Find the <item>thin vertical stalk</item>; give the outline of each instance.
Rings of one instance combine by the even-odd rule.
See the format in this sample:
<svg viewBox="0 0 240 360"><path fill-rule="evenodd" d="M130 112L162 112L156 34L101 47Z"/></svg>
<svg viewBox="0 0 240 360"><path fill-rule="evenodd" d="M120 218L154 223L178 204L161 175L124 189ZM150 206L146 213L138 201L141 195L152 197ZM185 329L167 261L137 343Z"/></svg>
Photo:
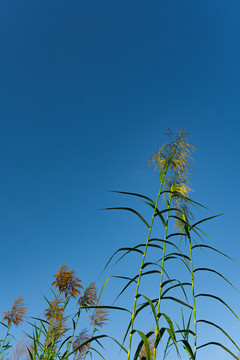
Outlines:
<svg viewBox="0 0 240 360"><path fill-rule="evenodd" d="M189 234L188 236L190 253L191 275L192 289L193 305L194 323L194 356L196 360L197 341L197 328L196 311L195 296L194 281L193 264L192 249L191 242L191 238Z"/></svg>
<svg viewBox="0 0 240 360"><path fill-rule="evenodd" d="M168 211L167 212L166 222L165 229L164 240L163 251L162 260L161 271L160 282L159 293L157 309L157 315L159 314L160 310L160 306L162 290L163 277L164 265L165 260L166 244L167 235L168 227L169 215L169 211ZM156 324L155 336L154 349L153 360L155 360L156 356L156 343L158 332L158 328ZM169 210L171 202L171 198L172 198L171 194L170 194L168 203L167 204L168 209Z"/></svg>
<svg viewBox="0 0 240 360"><path fill-rule="evenodd" d="M132 333L134 321L136 314L136 309L138 294L143 267L149 242L153 224L157 207L164 183L166 182L166 175L170 166L174 168L179 170L178 171L182 172L188 162L186 160L186 153L182 153L179 160L174 162L174 158L177 152L177 149L180 145L186 149L187 149L188 145L182 138L182 132L180 131L177 137L177 141L170 144L171 148L170 147L170 152L167 153L167 157L164 157L164 161L162 158L162 162L165 164L162 166L162 170L160 170L160 187L153 213L149 229L145 247L142 259L142 261L138 278L136 289L134 300L131 323L129 341L128 356L128 360L130 360L131 349L132 337ZM184 160L184 165L180 163ZM165 145L161 148L162 150ZM179 167L179 162L181 165ZM161 164L160 167L161 169Z"/></svg>
<svg viewBox="0 0 240 360"><path fill-rule="evenodd" d="M129 340L128 355L128 360L130 360L131 349L132 337L132 333L134 321L136 313L136 309L138 293L141 278L147 250L150 237L154 220L156 211L163 186L165 181L165 178L166 170L163 177L161 177L161 172L160 175L161 183L154 209L149 229L145 247L143 255L139 274L136 289L133 308L131 324Z"/></svg>

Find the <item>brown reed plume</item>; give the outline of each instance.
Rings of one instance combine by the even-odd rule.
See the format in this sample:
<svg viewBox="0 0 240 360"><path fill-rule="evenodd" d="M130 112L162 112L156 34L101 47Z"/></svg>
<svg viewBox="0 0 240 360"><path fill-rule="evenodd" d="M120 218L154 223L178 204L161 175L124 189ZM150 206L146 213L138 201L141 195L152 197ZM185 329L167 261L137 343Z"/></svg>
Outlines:
<svg viewBox="0 0 240 360"><path fill-rule="evenodd" d="M12 323L17 326L23 322L27 312L26 309L26 304L25 304L22 296L21 296L16 300L15 300L12 306L10 311L7 311L3 313L4 316L2 320L4 323L5 321L7 322L7 326L10 327Z"/></svg>
<svg viewBox="0 0 240 360"><path fill-rule="evenodd" d="M26 341L24 337L17 342L13 350L10 358L8 359L11 360L19 360L23 358L23 355L26 358L28 358L28 353L27 346L29 346L28 342Z"/></svg>
<svg viewBox="0 0 240 360"><path fill-rule="evenodd" d="M59 298L55 298L54 300L49 302L49 306L44 312L44 316L50 323L49 333L49 337L56 338L57 338L61 337L66 329L66 322L64 318L64 312L63 299Z"/></svg>
<svg viewBox="0 0 240 360"><path fill-rule="evenodd" d="M79 306L82 307L89 306L93 306L96 304L97 300L97 291L95 282L92 282L85 290L83 295L79 298L78 303ZM86 308L84 309L87 311L90 309Z"/></svg>
<svg viewBox="0 0 240 360"><path fill-rule="evenodd" d="M63 300L61 298L57 298L52 301L49 302L49 306L48 307L44 312L44 317L46 318L49 322L52 317L57 318L58 318L62 317L64 310L63 303L62 305Z"/></svg>
<svg viewBox="0 0 240 360"><path fill-rule="evenodd" d="M79 334L80 335L76 336L72 344L72 349L75 351L76 357L77 360L81 360L85 356L88 349L89 349L90 345L89 343L84 345L81 347L79 346L90 339L90 337L87 331L87 329L83 329Z"/></svg>
<svg viewBox="0 0 240 360"><path fill-rule="evenodd" d="M93 313L90 317L91 323L91 325L93 325L96 327L101 327L105 325L108 320L108 315L109 311L103 308L96 308ZM99 301L98 306L102 306L104 305L100 302Z"/></svg>
<svg viewBox="0 0 240 360"><path fill-rule="evenodd" d="M52 286L55 285L55 286L59 291L59 293L64 294L66 300L68 296L77 297L80 293L80 289L82 289L83 288L81 284L82 281L76 276L76 272L74 270L70 270L63 264L60 268L60 270L54 275L56 279L52 284Z"/></svg>

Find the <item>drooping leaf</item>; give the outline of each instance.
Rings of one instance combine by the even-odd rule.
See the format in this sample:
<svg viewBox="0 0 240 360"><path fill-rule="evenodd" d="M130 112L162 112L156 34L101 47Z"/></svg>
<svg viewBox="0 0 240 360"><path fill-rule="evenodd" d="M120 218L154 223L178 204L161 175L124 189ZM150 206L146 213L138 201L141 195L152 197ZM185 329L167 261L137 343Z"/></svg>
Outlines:
<svg viewBox="0 0 240 360"><path fill-rule="evenodd" d="M236 359L239 360L239 358L234 354L226 347L220 343L212 341L207 343L206 343L197 347L197 350L204 347L211 345L215 345L220 347Z"/></svg>
<svg viewBox="0 0 240 360"><path fill-rule="evenodd" d="M150 198L146 196L136 193L129 192L119 191L110 190L106 190L107 192L111 192L121 194L129 195L138 197L143 198L151 202L155 205L154 201Z"/></svg>
<svg viewBox="0 0 240 360"><path fill-rule="evenodd" d="M202 320L197 320L197 323L205 323L215 327L221 331L234 345L237 349L239 352L240 350L240 348L236 343L223 328L216 324L212 322L207 320L201 319Z"/></svg>
<svg viewBox="0 0 240 360"><path fill-rule="evenodd" d="M144 223L149 229L150 227L150 226L141 214L135 210L131 208L127 207L110 207L112 208L99 209L102 210L123 210L131 212L138 216Z"/></svg>
<svg viewBox="0 0 240 360"><path fill-rule="evenodd" d="M203 293L195 295L195 298L200 297L209 297L217 300L227 307L238 320L240 320L236 313L235 313L227 303L220 298L214 295L206 293Z"/></svg>

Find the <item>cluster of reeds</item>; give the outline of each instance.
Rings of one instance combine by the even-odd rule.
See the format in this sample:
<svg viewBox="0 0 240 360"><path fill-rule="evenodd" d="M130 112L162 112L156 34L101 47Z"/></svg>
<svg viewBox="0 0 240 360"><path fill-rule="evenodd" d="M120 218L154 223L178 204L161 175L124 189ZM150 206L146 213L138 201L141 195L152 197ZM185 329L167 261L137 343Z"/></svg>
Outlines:
<svg viewBox="0 0 240 360"><path fill-rule="evenodd" d="M187 134L182 128L174 139L170 132L170 142L165 144L150 158L159 174L160 183L158 193L155 201L149 197L141 194L119 191L112 192L138 198L144 201L145 205L153 211L149 220L141 213L133 208L125 207L108 208L104 210L123 210L135 214L146 226L146 241L133 246L118 249L112 256L107 265L115 259L119 262L134 254L139 254L139 267L134 276L118 276L126 280L126 284L121 290L118 297L135 285L131 315L122 344L128 360L132 359L163 360L171 352L171 359L174 350L177 357L195 360L200 349L206 346L217 345L237 359L236 355L226 346L214 340L203 345L198 337L198 324L202 323L220 330L238 353L239 347L225 330L217 324L206 319L197 318L198 298L202 297L214 299L222 304L239 320L237 316L224 300L213 294L196 292L195 283L198 274L202 272L211 272L225 281L229 282L223 275L211 268L195 266L196 253L208 250L215 251L224 256L227 256L207 243L205 234L201 229L201 225L215 216L202 219L195 222L190 210L191 206L202 206L189 198L190 188L189 176L192 169L190 164L194 147L189 144ZM158 286L155 286L156 297L150 298L145 291L144 282L153 277L158 279ZM146 322L146 309L150 309L152 316L152 330L147 332L138 327L141 322L141 314L143 319L142 323ZM139 339L137 348L133 340L137 335ZM182 325L179 324L180 314L182 318ZM180 278L180 274L185 274L186 278ZM183 272L179 271L180 266L184 268ZM147 257L148 252L151 256ZM153 227L155 231L153 236Z"/></svg>
<svg viewBox="0 0 240 360"><path fill-rule="evenodd" d="M95 282L83 289L82 283L74 271L62 265L52 284L53 300L46 300L48 305L44 313L44 318L33 318L31 323L33 331L28 342L22 342L11 359L18 360L22 354L29 360L63 360L93 358L99 357L105 359L96 346L101 346L101 340L107 336L99 332L107 320L109 309L118 309L129 313L130 318L122 341L114 340L124 352L126 360L157 360L164 359L170 354L170 359L179 357L183 359L196 360L199 349L211 345L215 345L221 348L234 358L238 359L229 346L213 340L203 344L199 338L198 326L200 323L220 330L238 353L239 347L225 330L213 321L197 317L198 298L202 297L214 299L225 307L239 320L235 313L224 300L214 294L197 292L195 284L198 274L210 272L231 285L227 279L217 271L205 266L197 268L195 259L199 252L211 250L226 257L226 255L209 244L200 225L216 216L209 217L194 222L190 209L193 206L202 206L188 197L191 190L189 179L193 147L188 142L186 132L181 129L174 140L170 133L170 142L164 145L150 158L159 174L160 186L155 201L149 197L141 194L119 191L114 192L143 200L151 215L149 220L135 209L127 207L108 208L105 210L122 210L130 212L137 216L146 227L146 240L135 245L118 249L113 255L106 266L115 260L119 262L130 257L134 254L139 256L139 267L133 276L118 276L126 281L117 298L123 295L127 289L135 286L132 299L132 308L113 306L104 306L100 301L101 291L98 297ZM11 344L10 328L14 325L19 325L26 316L26 307L21 296L14 303L10 311L3 313L2 325L5 329L5 335L0 343L0 360L7 359L7 354ZM84 310L88 313L92 329L91 333L81 325L80 316ZM152 281L153 276L156 281L154 286L155 294L153 298L145 291L144 280ZM150 310L151 324L148 331L140 327L146 320L146 310ZM74 315L70 315L67 311L68 304L74 300L78 308Z"/></svg>
<svg viewBox="0 0 240 360"><path fill-rule="evenodd" d="M93 352L99 352L92 343L95 342L104 335L98 335L108 319L108 311L100 301L100 294L98 297L96 286L94 282L83 290L82 282L76 275L75 270L70 270L64 265L61 266L59 271L54 275L55 279L52 284L55 289L51 288L53 296L52 301L45 298L48 304L45 310L42 318L31 318L28 322L32 327L32 334L28 334L28 340L21 339L13 348L11 353L9 351L12 346L12 342L13 338L10 334L11 327L23 323L26 318L26 306L22 297L20 297L14 302L10 311L3 313L3 318L1 324L5 330L5 337L1 340L0 355L1 360L7 359L16 360L22 359L33 360L52 360L59 359L63 360L72 359L80 360L85 359L87 355L92 355ZM80 316L83 311L87 312L89 316L89 328L82 328L80 320ZM74 301L77 308L73 316L68 311L68 305Z"/></svg>

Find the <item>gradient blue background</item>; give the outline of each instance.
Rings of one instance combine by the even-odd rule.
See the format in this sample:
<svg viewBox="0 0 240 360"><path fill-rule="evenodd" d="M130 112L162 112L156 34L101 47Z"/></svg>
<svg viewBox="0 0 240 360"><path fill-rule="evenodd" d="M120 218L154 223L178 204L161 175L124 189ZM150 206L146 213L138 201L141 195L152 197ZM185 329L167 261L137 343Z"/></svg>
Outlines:
<svg viewBox="0 0 240 360"><path fill-rule="evenodd" d="M137 202L103 191L109 189L140 192L155 197L158 190L158 176L148 164L148 158L166 141L164 134L170 129L174 132L182 127L190 134L189 141L196 147L194 169L191 180L194 191L193 198L212 209L204 215L209 216L218 213L226 213L205 228L213 238L216 246L239 261L240 253L238 224L239 220L239 202L240 58L240 4L238 0L139 1L84 1L30 1L2 0L0 15L0 83L1 101L0 105L1 189L1 312L6 311L17 297L22 295L27 303L29 315L40 316L45 306L42 294L48 294L53 275L63 263L76 270L85 285L97 279L107 260L118 247L137 243L140 236L144 239L146 231L132 215L94 211L107 206L126 205L139 206ZM218 320L222 326L234 333L235 339L240 345L240 325L230 313L221 310L214 301L201 301L206 317ZM214 277L208 276L206 286L224 298L240 315L240 298L239 293L221 285ZM225 274L239 287L239 266L209 254L208 261ZM231 358L216 348L212 347L199 352L199 359L214 359L223 360ZM221 334L205 328L200 342L223 338ZM114 314L107 331L117 335L121 318L114 319ZM110 281L104 298L107 303L118 284ZM109 359L117 358L115 349L108 343ZM103 275L98 282L99 289L107 275Z"/></svg>

